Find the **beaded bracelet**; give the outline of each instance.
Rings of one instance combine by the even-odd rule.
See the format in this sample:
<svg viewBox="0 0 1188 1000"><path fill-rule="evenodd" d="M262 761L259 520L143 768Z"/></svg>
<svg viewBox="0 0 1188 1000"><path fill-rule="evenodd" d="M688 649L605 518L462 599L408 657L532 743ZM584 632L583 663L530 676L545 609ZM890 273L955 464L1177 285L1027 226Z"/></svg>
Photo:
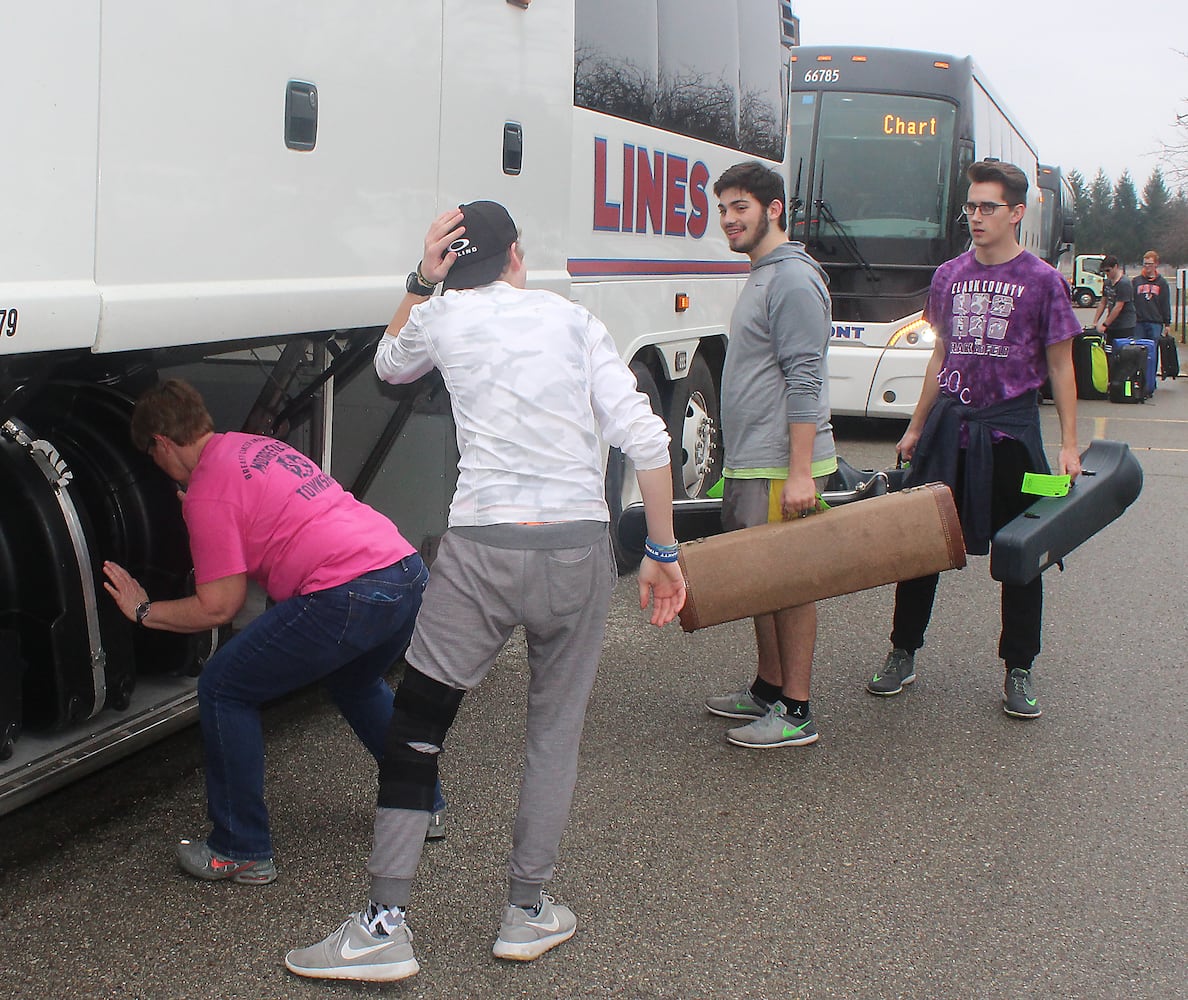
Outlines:
<svg viewBox="0 0 1188 1000"><path fill-rule="evenodd" d="M644 554L649 558L662 563L670 563L677 562L679 558L679 545L675 543L671 545L662 545L654 542L648 537L644 544Z"/></svg>
<svg viewBox="0 0 1188 1000"><path fill-rule="evenodd" d="M436 288L436 283L429 282L424 276L422 271L423 261L418 263L416 270L417 281L421 283L423 286L432 290Z"/></svg>

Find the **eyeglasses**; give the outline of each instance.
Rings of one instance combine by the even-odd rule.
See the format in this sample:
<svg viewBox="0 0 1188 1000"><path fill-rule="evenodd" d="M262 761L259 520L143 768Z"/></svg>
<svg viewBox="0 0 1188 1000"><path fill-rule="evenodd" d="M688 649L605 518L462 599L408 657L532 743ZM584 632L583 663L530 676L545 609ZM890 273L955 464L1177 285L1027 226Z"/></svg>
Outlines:
<svg viewBox="0 0 1188 1000"><path fill-rule="evenodd" d="M976 212L980 212L983 217L988 217L993 215L997 209L1012 207L1005 203L985 202L967 202L962 205L962 212L967 216L973 216Z"/></svg>
<svg viewBox="0 0 1188 1000"><path fill-rule="evenodd" d="M1153 260L1144 260L1142 263L1144 267L1149 267L1157 266L1157 262Z"/></svg>

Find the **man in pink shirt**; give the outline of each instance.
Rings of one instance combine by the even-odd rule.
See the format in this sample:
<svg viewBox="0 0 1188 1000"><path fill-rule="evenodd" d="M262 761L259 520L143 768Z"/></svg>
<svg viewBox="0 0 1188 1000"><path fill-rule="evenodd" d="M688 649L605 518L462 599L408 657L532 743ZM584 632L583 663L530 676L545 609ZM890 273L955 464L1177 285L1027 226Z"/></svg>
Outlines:
<svg viewBox="0 0 1188 1000"><path fill-rule="evenodd" d="M202 669L198 690L211 833L206 840L182 840L177 849L178 862L187 873L201 879L265 885L276 878L263 785L264 753L260 705L320 680L358 737L377 760L381 759L394 704L385 675L407 647L428 575L421 558L388 518L353 497L308 458L281 441L262 436L216 432L200 393L185 382L170 379L145 393L138 401L131 424L132 442L183 489L182 512L188 528L196 581L195 596L152 602L143 587L117 563L105 563L106 587L126 617L143 627L183 633L203 631L229 623L244 605L249 577L263 586L275 603L218 651Z"/></svg>

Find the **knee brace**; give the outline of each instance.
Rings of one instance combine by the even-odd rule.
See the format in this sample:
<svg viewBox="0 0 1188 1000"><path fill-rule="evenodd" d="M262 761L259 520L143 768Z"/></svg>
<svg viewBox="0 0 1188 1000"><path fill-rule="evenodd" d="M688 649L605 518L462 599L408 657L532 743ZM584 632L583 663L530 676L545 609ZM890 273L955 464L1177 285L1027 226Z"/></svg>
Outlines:
<svg viewBox="0 0 1188 1000"><path fill-rule="evenodd" d="M384 758L380 765L378 803L379 807L431 811L438 777L438 759L446 735L456 716L464 692L431 679L409 665L394 696L392 721L387 734Z"/></svg>

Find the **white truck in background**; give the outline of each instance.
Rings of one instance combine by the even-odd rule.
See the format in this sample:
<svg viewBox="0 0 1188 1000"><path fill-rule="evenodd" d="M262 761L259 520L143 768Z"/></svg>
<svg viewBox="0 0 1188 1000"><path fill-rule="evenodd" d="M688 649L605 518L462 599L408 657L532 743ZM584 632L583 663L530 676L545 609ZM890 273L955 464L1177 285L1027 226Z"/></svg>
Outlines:
<svg viewBox="0 0 1188 1000"><path fill-rule="evenodd" d="M1104 279L1100 272L1100 266L1104 258L1104 254L1078 254L1073 258L1072 273L1069 279L1073 304L1082 308L1094 308L1103 294Z"/></svg>
<svg viewBox="0 0 1188 1000"><path fill-rule="evenodd" d="M226 0L164 5L143 0L44 0L5 5L0 16L6 51L0 77L10 95L0 181L7 198L0 255L0 629L0 812L5 812L194 720L196 677L219 636L180 637L138 630L119 615L99 584L103 559L116 559L145 581L151 597L178 596L189 586L190 558L173 487L128 441L128 420L136 393L159 378L180 374L202 390L220 427L273 434L294 443L429 550L443 528L458 458L445 394L431 378L405 390L381 385L370 368L373 346L399 301L429 220L445 206L482 197L502 201L522 227L532 283L581 302L602 317L672 435L676 495L700 496L719 476L718 392L729 314L749 268L718 232L711 183L730 163L756 158L781 167L786 148L788 50L797 35L788 0L423 0L417 3ZM606 474L612 518L634 496L625 460L612 452Z"/></svg>

